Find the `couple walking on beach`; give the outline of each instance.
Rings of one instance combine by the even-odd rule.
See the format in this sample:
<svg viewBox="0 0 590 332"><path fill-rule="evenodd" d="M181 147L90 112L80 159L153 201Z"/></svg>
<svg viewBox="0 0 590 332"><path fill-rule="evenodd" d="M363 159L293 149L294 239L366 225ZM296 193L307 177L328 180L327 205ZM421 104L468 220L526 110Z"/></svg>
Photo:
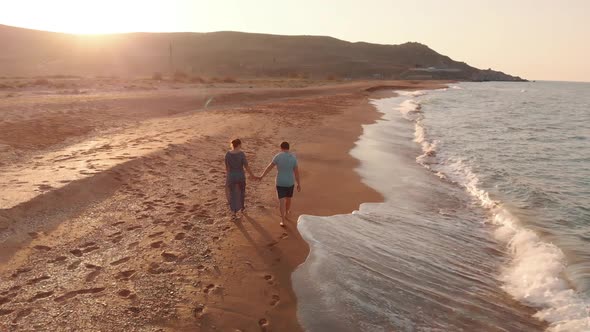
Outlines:
<svg viewBox="0 0 590 332"><path fill-rule="evenodd" d="M245 213L245 194L246 182L245 171L255 180L262 180L274 167L278 168L275 182L279 203L279 209L281 217L280 226L285 226L286 217L290 213L291 201L295 187L296 186L297 192L301 190L299 173L297 159L290 151L290 146L288 142L282 142L280 145L281 152L275 155L270 163L260 176L255 176L252 172L249 166L245 155L241 148L242 144L240 139L235 139L231 141L231 150L227 152L225 156L226 178L226 194L230 208L233 214L232 219L237 220L237 212Z"/></svg>

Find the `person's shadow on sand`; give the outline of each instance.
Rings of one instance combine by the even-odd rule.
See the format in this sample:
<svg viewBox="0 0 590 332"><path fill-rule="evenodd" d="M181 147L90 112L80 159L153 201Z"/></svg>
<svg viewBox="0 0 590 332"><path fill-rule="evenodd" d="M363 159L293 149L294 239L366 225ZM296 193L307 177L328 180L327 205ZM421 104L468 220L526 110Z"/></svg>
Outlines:
<svg viewBox="0 0 590 332"><path fill-rule="evenodd" d="M276 246L279 242L278 240L273 238L271 234L253 217L244 215L244 217L254 230L260 234L262 240L257 240L249 233L245 223L243 222L235 222L236 226L262 259L269 266L275 265L275 259L267 254L270 252L279 257L283 257L282 251ZM264 246L269 251L264 251Z"/></svg>

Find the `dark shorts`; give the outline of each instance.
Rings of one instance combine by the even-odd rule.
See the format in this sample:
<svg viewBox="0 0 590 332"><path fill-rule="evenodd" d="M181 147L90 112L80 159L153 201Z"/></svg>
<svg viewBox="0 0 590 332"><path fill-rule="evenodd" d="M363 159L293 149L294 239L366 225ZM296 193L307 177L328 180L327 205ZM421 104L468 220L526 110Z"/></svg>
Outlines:
<svg viewBox="0 0 590 332"><path fill-rule="evenodd" d="M279 200L280 199L283 198L290 198L293 196L294 186L287 187L277 186L276 186Z"/></svg>

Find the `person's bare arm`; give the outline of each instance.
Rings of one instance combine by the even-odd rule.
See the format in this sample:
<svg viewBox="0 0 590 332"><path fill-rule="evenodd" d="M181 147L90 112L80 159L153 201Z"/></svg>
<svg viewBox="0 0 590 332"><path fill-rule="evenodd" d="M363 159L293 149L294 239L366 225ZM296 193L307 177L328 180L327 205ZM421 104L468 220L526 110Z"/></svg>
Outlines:
<svg viewBox="0 0 590 332"><path fill-rule="evenodd" d="M246 170L250 177L255 178L257 177L252 173L252 172L248 164L244 165L245 170Z"/></svg>
<svg viewBox="0 0 590 332"><path fill-rule="evenodd" d="M294 173L297 186L297 191L299 192L301 191L300 176L298 167L297 165L294 169Z"/></svg>
<svg viewBox="0 0 590 332"><path fill-rule="evenodd" d="M269 173L275 166L275 164L271 162L265 169L261 175L260 174L259 179L261 179Z"/></svg>

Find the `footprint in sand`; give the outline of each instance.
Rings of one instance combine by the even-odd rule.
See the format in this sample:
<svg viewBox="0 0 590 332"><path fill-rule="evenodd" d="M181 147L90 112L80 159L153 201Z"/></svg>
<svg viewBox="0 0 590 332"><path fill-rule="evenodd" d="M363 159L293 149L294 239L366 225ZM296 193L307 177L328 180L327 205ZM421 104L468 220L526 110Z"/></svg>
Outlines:
<svg viewBox="0 0 590 332"><path fill-rule="evenodd" d="M128 271L123 271L118 273L115 277L116 279L121 280L128 280L134 275L136 271L134 270L126 270Z"/></svg>
<svg viewBox="0 0 590 332"><path fill-rule="evenodd" d="M130 307L126 309L128 310L127 311L132 314L134 315L138 315L141 311L141 309L137 307Z"/></svg>
<svg viewBox="0 0 590 332"><path fill-rule="evenodd" d="M86 275L85 280L87 282L94 282L94 281L98 276L100 274L100 270L96 270L91 272Z"/></svg>
<svg viewBox="0 0 590 332"><path fill-rule="evenodd" d="M48 261L48 263L56 263L63 262L68 259L67 258L66 256L59 256L53 259Z"/></svg>
<svg viewBox="0 0 590 332"><path fill-rule="evenodd" d="M51 190L52 189L54 188L50 185L42 184L41 185L37 185L39 191L43 191L42 192Z"/></svg>
<svg viewBox="0 0 590 332"><path fill-rule="evenodd" d="M46 298L54 294L54 292L52 291L48 291L46 292L40 292L38 293L28 300L28 302L33 302L40 299Z"/></svg>
<svg viewBox="0 0 590 332"><path fill-rule="evenodd" d="M78 267L81 263L81 262L82 261L79 260L75 261L69 265L67 266L67 270L71 270L70 271L77 269Z"/></svg>
<svg viewBox="0 0 590 332"><path fill-rule="evenodd" d="M54 301L58 302L62 302L66 300L71 299L79 295L86 294L94 294L99 293L105 290L107 288L101 287L97 288L83 289L65 293L65 294L54 299Z"/></svg>
<svg viewBox="0 0 590 332"><path fill-rule="evenodd" d="M120 236L122 234L119 230L119 232L116 232L112 234L107 236L109 238L114 238Z"/></svg>
<svg viewBox="0 0 590 332"><path fill-rule="evenodd" d="M157 218L153 220L152 224L156 225L165 223L165 221L164 220L160 218Z"/></svg>
<svg viewBox="0 0 590 332"><path fill-rule="evenodd" d="M160 248L162 246L163 242L164 241L155 241L157 242L152 242L150 245L150 247L155 248Z"/></svg>
<svg viewBox="0 0 590 332"><path fill-rule="evenodd" d="M3 316L8 315L15 311L14 309L0 309L0 316Z"/></svg>
<svg viewBox="0 0 590 332"><path fill-rule="evenodd" d="M43 275L43 276L32 279L27 282L27 285L33 285L38 283L44 280L50 279L50 277L45 275ZM1 305L1 300L0 303Z"/></svg>
<svg viewBox="0 0 590 332"><path fill-rule="evenodd" d="M154 238L162 235L165 233L162 231L158 232L157 232L150 234L148 237L150 238Z"/></svg>
<svg viewBox="0 0 590 332"><path fill-rule="evenodd" d="M205 311L205 305L203 304L198 304L193 310L193 316L198 319L200 319L204 313Z"/></svg>
<svg viewBox="0 0 590 332"><path fill-rule="evenodd" d="M16 316L13 320L12 322L15 323L28 316L33 312L33 308L26 308L24 309L23 309L18 312L17 312Z"/></svg>
<svg viewBox="0 0 590 332"><path fill-rule="evenodd" d="M123 298L129 298L132 294L133 293L129 290L127 289L123 289L119 291L118 290L117 295Z"/></svg>
<svg viewBox="0 0 590 332"><path fill-rule="evenodd" d="M50 251L52 248L48 246L42 245L35 245L33 248L40 251Z"/></svg>
<svg viewBox="0 0 590 332"><path fill-rule="evenodd" d="M162 252L161 255L166 262L173 262L178 260L179 258L179 257L178 253L170 252Z"/></svg>
<svg viewBox="0 0 590 332"><path fill-rule="evenodd" d="M115 261L111 262L110 265L115 266L125 263L131 259L131 257L127 256L129 257L125 257Z"/></svg>
<svg viewBox="0 0 590 332"><path fill-rule="evenodd" d="M264 278L267 282L270 285L274 285L275 281L274 283L274 277L271 275L265 275Z"/></svg>
<svg viewBox="0 0 590 332"><path fill-rule="evenodd" d="M92 269L93 271L87 274L85 278L85 281L88 282L92 282L97 278L100 273L102 269L102 267L96 265L90 264L85 264L85 267L89 269Z"/></svg>
<svg viewBox="0 0 590 332"><path fill-rule="evenodd" d="M148 272L151 274L159 274L170 273L174 271L174 268L170 267L161 267L160 264L154 262L152 263L151 263L148 269Z"/></svg>
<svg viewBox="0 0 590 332"><path fill-rule="evenodd" d="M79 249L72 249L74 250L70 250L70 253L75 256L77 257L81 257L83 254L81 250Z"/></svg>
<svg viewBox="0 0 590 332"><path fill-rule="evenodd" d="M175 240L183 240L185 237L186 236L185 233L179 233L175 235Z"/></svg>
<svg viewBox="0 0 590 332"><path fill-rule="evenodd" d="M119 243L124 237L121 235L117 237L116 237L111 240L112 243L115 244Z"/></svg>
<svg viewBox="0 0 590 332"><path fill-rule="evenodd" d="M260 327L262 331L266 331L267 328L269 324L268 320L264 318L263 318L259 320L259 323L258 321Z"/></svg>
<svg viewBox="0 0 590 332"><path fill-rule="evenodd" d="M211 292L216 286L214 284L210 284L206 286L203 290L203 292L207 294Z"/></svg>
<svg viewBox="0 0 590 332"><path fill-rule="evenodd" d="M86 247L82 249L82 253L87 253L100 249L100 247L96 245L91 245L93 246Z"/></svg>
<svg viewBox="0 0 590 332"><path fill-rule="evenodd" d="M279 295L273 295L271 300L270 303L271 306L275 306L280 302L280 298Z"/></svg>

